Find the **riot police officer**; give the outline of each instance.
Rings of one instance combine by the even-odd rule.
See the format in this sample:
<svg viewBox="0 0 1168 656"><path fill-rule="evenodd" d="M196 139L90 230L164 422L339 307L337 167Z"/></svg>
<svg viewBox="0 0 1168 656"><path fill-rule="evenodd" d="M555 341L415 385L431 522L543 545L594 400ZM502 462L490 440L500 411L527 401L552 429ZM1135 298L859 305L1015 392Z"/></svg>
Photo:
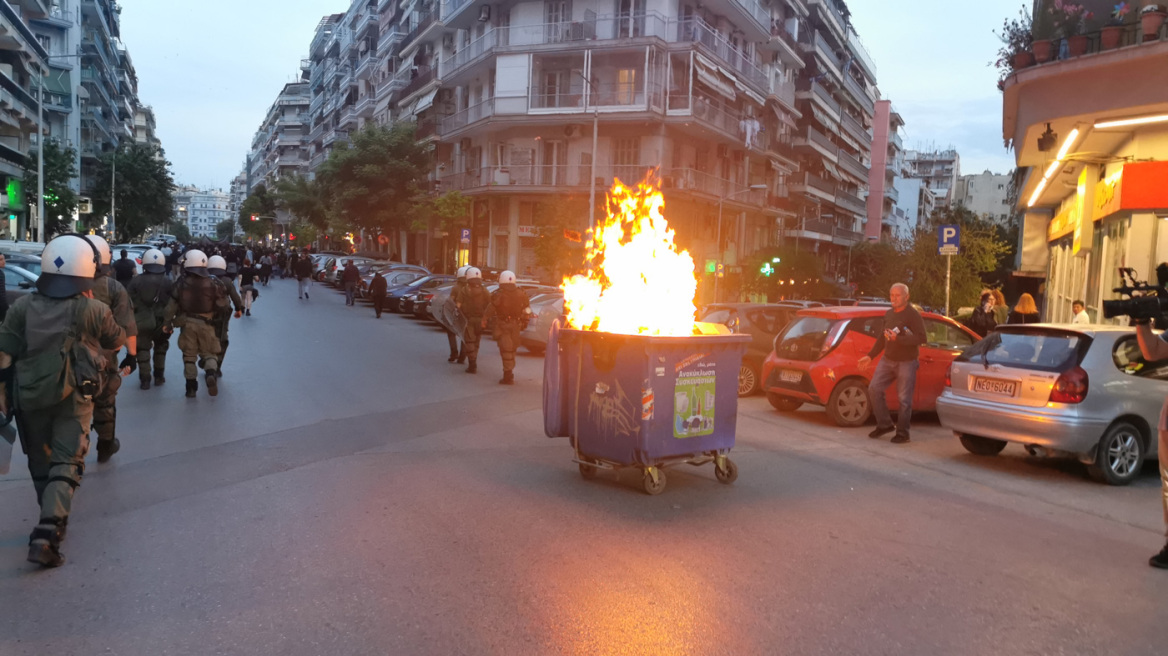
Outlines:
<svg viewBox="0 0 1168 656"><path fill-rule="evenodd" d="M116 352L106 353L107 369L101 392L94 399L93 423L97 434L97 459L99 463L107 462L120 448L120 443L116 436L116 397L122 383L119 368L122 376L129 375L137 366L137 329L133 307L128 294L122 284L109 276L112 255L108 242L98 235L85 236L96 248L100 258L100 263L97 270L97 279L92 290L93 298L107 305L111 310L116 321L126 334L127 355L119 365Z"/></svg>
<svg viewBox="0 0 1168 656"><path fill-rule="evenodd" d="M217 311L228 304L228 293L223 282L212 276L208 270L208 258L201 250L192 249L184 253L184 275L172 288L171 300L167 310L167 317L174 317L173 323L181 329L178 346L182 350L186 383L186 398L195 398L198 387L197 377L198 373L197 362L202 363L209 395L217 396L217 379L220 344L213 325L213 320ZM242 305L235 305L235 318L242 316Z"/></svg>
<svg viewBox="0 0 1168 656"><path fill-rule="evenodd" d="M491 302L490 294L483 285L481 271L475 267L469 267L466 273L467 287L460 295L456 305L466 318L467 322L464 337L465 355L468 361L466 372L472 374L477 372L477 356L483 328L483 316Z"/></svg>
<svg viewBox="0 0 1168 656"><path fill-rule="evenodd" d="M502 271L499 277L500 288L492 294L490 306L485 311L481 326L485 329L490 319L495 318L494 336L499 347L503 368L503 377L498 383L509 385L514 384L514 373L516 352L519 345L520 333L527 325L531 314L528 296L516 286L516 275L510 271Z"/></svg>
<svg viewBox="0 0 1168 656"><path fill-rule="evenodd" d="M462 266L457 269L456 281L446 302L452 310L446 313L452 324L455 318L456 311L462 295L465 291L467 286L466 273L470 266ZM450 351L448 362L461 364L465 363L465 342L460 346L458 334L450 328L446 329Z"/></svg>
<svg viewBox="0 0 1168 656"><path fill-rule="evenodd" d="M172 282L166 275L165 256L158 249L149 249L142 256L143 275L133 277L126 289L134 309L134 316L138 331L137 344L137 358L141 389L148 390L151 386L151 350L153 346L153 385L162 385L165 381L165 364L171 332L165 318L165 311L170 299Z"/></svg>
<svg viewBox="0 0 1168 656"><path fill-rule="evenodd" d="M223 282L233 305L225 305L219 309L213 321L216 334L219 339L221 348L219 357L217 377L223 377L223 364L226 352L229 345L228 332L229 323L232 314L231 310L232 306L238 308L244 306L242 299L231 280L226 275L226 261L222 256L216 255L209 258L208 263L208 270L211 275Z"/></svg>
<svg viewBox="0 0 1168 656"><path fill-rule="evenodd" d="M104 365L104 353L119 350L127 338L107 306L91 298L100 257L91 243L78 234L61 235L46 245L41 255L42 272L36 284L39 293L23 296L12 305L0 330L0 368L7 369L15 358L15 418L40 508L39 520L30 537L28 560L48 568L64 564L59 544L64 539L74 493L82 478L94 408L93 396L97 394ZM0 392L0 410L7 412L6 394ZM72 369L71 377L61 375Z"/></svg>

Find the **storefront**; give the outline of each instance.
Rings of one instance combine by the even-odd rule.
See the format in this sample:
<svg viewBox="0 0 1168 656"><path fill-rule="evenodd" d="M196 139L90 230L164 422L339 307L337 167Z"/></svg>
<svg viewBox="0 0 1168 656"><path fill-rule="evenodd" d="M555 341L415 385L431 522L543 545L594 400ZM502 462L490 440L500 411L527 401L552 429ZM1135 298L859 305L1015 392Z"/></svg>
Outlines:
<svg viewBox="0 0 1168 656"><path fill-rule="evenodd" d="M1140 162L1102 166L1087 166L1080 175L1076 192L1063 201L1048 226L1047 236L1050 257L1047 272L1048 283L1044 319L1051 322L1069 322L1073 316L1071 305L1074 300L1083 300L1093 323L1121 323L1121 320L1105 320L1102 315L1102 300L1120 297L1112 290L1120 284L1119 268L1133 268L1139 278L1155 280L1155 265L1168 260L1168 162Z"/></svg>

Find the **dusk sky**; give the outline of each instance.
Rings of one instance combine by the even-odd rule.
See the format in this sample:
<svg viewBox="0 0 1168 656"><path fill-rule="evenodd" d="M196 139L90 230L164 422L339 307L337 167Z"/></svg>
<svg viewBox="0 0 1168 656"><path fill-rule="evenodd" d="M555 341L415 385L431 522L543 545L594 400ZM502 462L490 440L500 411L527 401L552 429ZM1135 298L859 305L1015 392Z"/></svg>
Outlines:
<svg viewBox="0 0 1168 656"><path fill-rule="evenodd" d="M198 3L122 0L122 39L130 51L138 73L140 101L155 108L160 138L178 183L228 189L231 180L241 169L253 135L282 85L299 78L299 62L305 56L316 25L325 14L347 10L345 0L204 0ZM907 148L956 148L961 155L963 173L1008 172L1014 160L1001 144L1001 95L996 88L996 71L989 65L999 45L992 32L1021 7L1020 0L982 0L974 4L893 2L886 0L853 0L849 3L854 23L877 66L877 80L883 97L890 99L906 121L905 142Z"/></svg>

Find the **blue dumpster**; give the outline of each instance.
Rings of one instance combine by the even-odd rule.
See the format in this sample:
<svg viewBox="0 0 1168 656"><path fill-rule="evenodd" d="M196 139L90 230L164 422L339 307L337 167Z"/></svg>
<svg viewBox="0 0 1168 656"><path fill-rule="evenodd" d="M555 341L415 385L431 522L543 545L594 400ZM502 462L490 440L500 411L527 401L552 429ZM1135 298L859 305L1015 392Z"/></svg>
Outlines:
<svg viewBox="0 0 1168 656"><path fill-rule="evenodd" d="M727 484L734 481L738 469L727 456L735 441L738 377L743 355L752 338L745 335L719 335L680 337L627 335L558 328L553 327L545 361L544 394L545 431L549 437L571 437L581 474L589 479L599 470L634 466L643 470L643 486L650 495L660 493L665 485L664 466L685 463L698 465L714 462L717 479Z"/></svg>

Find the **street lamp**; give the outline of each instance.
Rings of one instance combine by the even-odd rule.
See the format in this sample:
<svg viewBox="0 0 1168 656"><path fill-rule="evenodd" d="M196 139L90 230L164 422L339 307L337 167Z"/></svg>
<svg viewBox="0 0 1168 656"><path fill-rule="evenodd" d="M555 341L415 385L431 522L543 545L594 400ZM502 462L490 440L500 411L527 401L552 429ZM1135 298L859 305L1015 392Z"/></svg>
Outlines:
<svg viewBox="0 0 1168 656"><path fill-rule="evenodd" d="M594 117L592 133L592 148L590 178L589 212L590 228L595 232L596 223L595 210L596 186L596 165L598 157L598 128L599 106L596 101L599 95L592 80L585 76L583 72L578 72L581 78L588 84L590 92L588 101L592 104Z"/></svg>
<svg viewBox="0 0 1168 656"><path fill-rule="evenodd" d="M716 247L718 254L718 261L720 262L723 254L721 250L721 233L723 206L724 201L733 198L738 195L751 191L764 190L768 188L766 184L756 184L719 198L718 212ZM719 282L719 275L715 271L714 288L714 302L718 302Z"/></svg>

